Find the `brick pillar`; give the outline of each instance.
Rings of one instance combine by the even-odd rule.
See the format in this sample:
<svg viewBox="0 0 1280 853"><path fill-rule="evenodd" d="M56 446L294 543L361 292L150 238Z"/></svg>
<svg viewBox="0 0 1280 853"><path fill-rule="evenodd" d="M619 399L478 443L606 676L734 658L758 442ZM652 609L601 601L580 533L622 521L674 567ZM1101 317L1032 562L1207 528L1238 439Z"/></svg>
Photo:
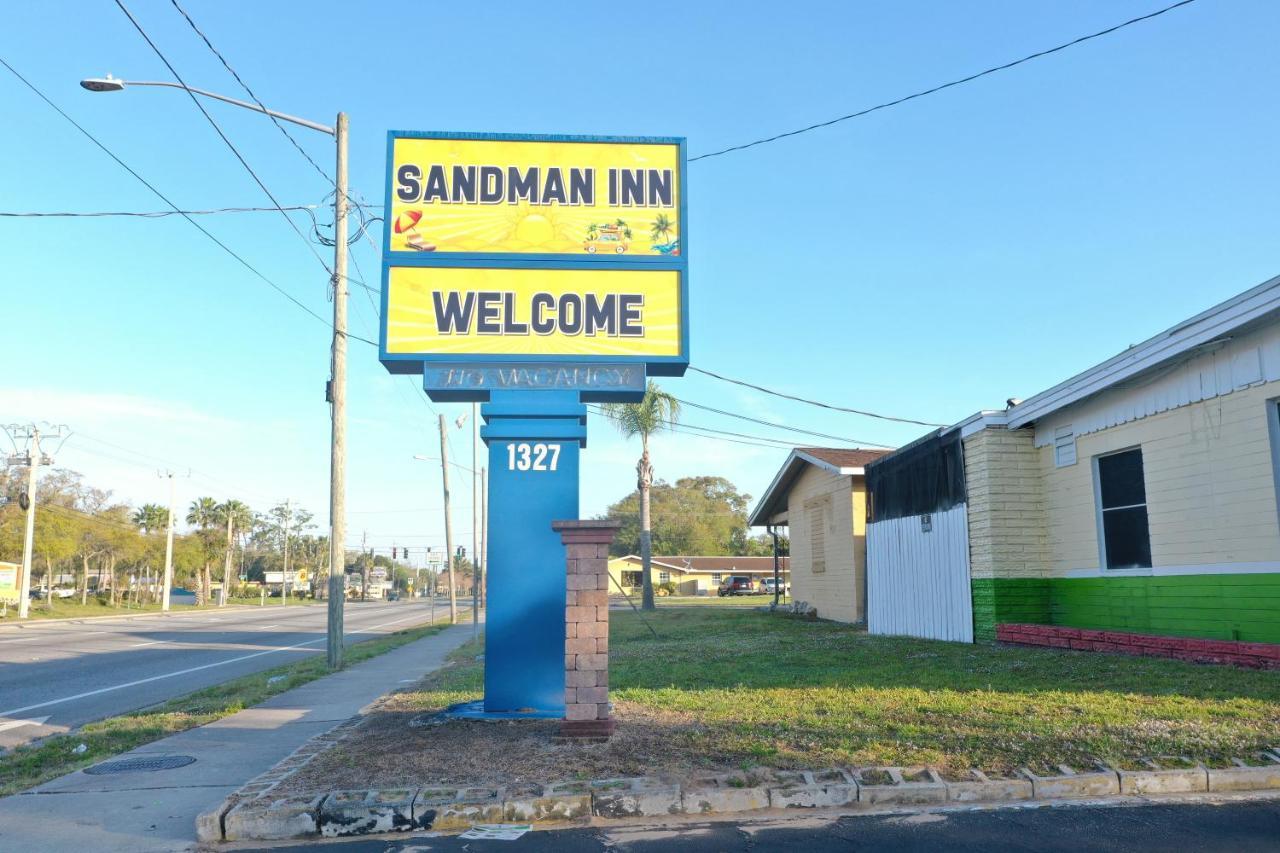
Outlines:
<svg viewBox="0 0 1280 853"><path fill-rule="evenodd" d="M608 596L609 592L608 549L620 524L605 520L553 521L552 528L559 533L566 549L565 717L561 726L561 735L570 738L606 739L614 732L615 722L610 716L608 693Z"/></svg>

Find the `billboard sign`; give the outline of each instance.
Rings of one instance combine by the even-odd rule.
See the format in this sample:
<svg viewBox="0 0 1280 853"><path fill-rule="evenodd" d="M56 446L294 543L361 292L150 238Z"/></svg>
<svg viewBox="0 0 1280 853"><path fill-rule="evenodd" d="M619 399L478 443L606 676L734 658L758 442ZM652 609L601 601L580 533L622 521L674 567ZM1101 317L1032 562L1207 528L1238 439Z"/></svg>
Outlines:
<svg viewBox="0 0 1280 853"><path fill-rule="evenodd" d="M470 368L473 381L484 371L520 366L525 372L512 374L529 390L578 387L585 400L636 397L644 386L631 380L635 367L650 375L682 375L688 363L687 223L684 186L685 146L680 138L590 137L394 132L388 136L387 218L383 243L381 359L390 372L424 374L424 388L437 400L488 400L490 391L506 387L503 373L485 373L479 382L462 383L455 369ZM625 374L629 381L593 396L601 379ZM573 366L577 372L560 376L530 371L552 365ZM607 368L615 374L591 373L592 368Z"/></svg>
<svg viewBox="0 0 1280 853"><path fill-rule="evenodd" d="M478 135L393 132L389 139L389 179L384 249L389 253L422 256L556 257L659 261L682 256L684 140L647 138L535 137L493 134Z"/></svg>

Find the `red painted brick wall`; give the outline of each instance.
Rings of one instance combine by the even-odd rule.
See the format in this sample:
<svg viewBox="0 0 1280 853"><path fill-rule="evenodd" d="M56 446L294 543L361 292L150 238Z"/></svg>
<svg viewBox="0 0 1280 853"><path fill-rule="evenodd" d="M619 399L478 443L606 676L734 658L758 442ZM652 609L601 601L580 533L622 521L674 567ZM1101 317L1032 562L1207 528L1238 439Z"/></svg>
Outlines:
<svg viewBox="0 0 1280 853"><path fill-rule="evenodd" d="M1261 643L1150 635L1122 632L1019 623L1003 623L996 626L996 641L1013 644L1136 655L1166 657L1202 663L1211 663L1263 669L1280 669L1280 644Z"/></svg>

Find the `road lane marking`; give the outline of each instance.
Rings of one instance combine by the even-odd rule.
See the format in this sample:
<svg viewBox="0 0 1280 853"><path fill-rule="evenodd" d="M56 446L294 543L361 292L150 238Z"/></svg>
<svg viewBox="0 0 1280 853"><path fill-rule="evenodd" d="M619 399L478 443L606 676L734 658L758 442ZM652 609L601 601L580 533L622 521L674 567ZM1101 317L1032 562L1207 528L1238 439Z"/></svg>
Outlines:
<svg viewBox="0 0 1280 853"><path fill-rule="evenodd" d="M70 696L0 712L0 717L12 717L28 711L60 704L175 677L283 651L306 647L327 641L327 636L288 646L275 648L210 663L198 666L85 692ZM420 618L416 616L410 616L401 619L351 631L355 633L372 630L412 619Z"/></svg>
<svg viewBox="0 0 1280 853"><path fill-rule="evenodd" d="M38 718L14 720L8 720L0 723L0 731L5 731L30 725L39 726L44 724L51 716L38 717Z"/></svg>

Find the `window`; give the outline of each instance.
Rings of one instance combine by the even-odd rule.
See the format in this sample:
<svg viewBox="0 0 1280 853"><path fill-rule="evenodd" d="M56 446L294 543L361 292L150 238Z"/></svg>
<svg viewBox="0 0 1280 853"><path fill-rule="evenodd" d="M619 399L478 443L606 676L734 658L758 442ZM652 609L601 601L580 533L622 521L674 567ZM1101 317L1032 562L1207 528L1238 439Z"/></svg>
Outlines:
<svg viewBox="0 0 1280 853"><path fill-rule="evenodd" d="M712 573L711 578L712 582L718 584L722 581L722 573L716 572L717 573Z"/></svg>
<svg viewBox="0 0 1280 853"><path fill-rule="evenodd" d="M670 581L670 576L669 572L665 571L661 571L659 574L659 583L666 583Z"/></svg>
<svg viewBox="0 0 1280 853"><path fill-rule="evenodd" d="M1142 451L1140 447L1095 458L1096 486L1100 531L1102 565L1108 569L1148 568L1152 566Z"/></svg>
<svg viewBox="0 0 1280 853"><path fill-rule="evenodd" d="M629 588L640 587L642 584L642 571L627 571L622 571L622 585Z"/></svg>

